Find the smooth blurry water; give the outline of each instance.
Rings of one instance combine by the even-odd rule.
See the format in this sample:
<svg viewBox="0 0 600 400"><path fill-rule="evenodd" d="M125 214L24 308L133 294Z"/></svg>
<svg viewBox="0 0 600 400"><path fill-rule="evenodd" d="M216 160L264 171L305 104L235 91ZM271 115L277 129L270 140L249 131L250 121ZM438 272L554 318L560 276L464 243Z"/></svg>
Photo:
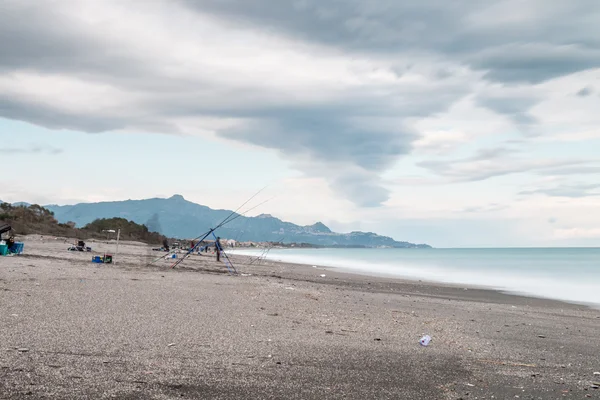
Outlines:
<svg viewBox="0 0 600 400"><path fill-rule="evenodd" d="M600 305L600 248L513 248L509 249L284 249L273 249L268 252L267 258L273 260L338 268L357 273L372 275L381 275L459 284L483 286L509 292L581 303ZM263 250L235 250L235 253L259 256Z"/></svg>

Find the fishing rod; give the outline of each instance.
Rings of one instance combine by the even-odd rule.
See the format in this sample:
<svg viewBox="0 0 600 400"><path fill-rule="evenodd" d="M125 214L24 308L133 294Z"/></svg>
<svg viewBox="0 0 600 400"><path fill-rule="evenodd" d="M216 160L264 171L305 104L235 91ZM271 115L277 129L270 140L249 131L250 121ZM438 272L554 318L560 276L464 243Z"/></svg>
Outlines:
<svg viewBox="0 0 600 400"><path fill-rule="evenodd" d="M199 244L214 231L230 221L229 219L241 209L245 205L268 187L266 186L262 188L235 210L230 213L223 221L214 228L212 228L208 231L201 234L192 240L193 241L200 239ZM150 266L161 259L163 259L170 255L176 253L173 251L164 256L161 256L147 264L146 267ZM191 252L190 250L184 257L188 256ZM191 250L193 251L197 246L194 246ZM246 213L250 211L251 210L247 210ZM230 220L238 218L236 217Z"/></svg>
<svg viewBox="0 0 600 400"><path fill-rule="evenodd" d="M269 186L265 186L257 192L245 202L235 210L226 218L220 223L216 229L221 226L230 221L227 221L235 214L244 206L253 199L264 190ZM245 212L247 213L249 210Z"/></svg>
<svg viewBox="0 0 600 400"><path fill-rule="evenodd" d="M225 219L214 228L212 228L208 231L200 235L193 239L191 239L195 241L201 237L203 237L202 241L203 240L213 231L221 227L225 224L235 219L242 215L238 214L235 218L229 219L234 215L245 205L253 199L264 190L269 186L265 186L257 192L252 196L245 202L235 210L230 213ZM252 209L248 210L244 213L244 214L250 211Z"/></svg>
<svg viewBox="0 0 600 400"><path fill-rule="evenodd" d="M285 241L285 237L284 235L281 239L276 242L271 242L271 245L263 249L261 254L260 255L256 257L251 259L251 262L247 265L253 265L256 261L257 263L257 260L259 265L263 260L267 258L269 252L275 245L275 243L282 243L284 239Z"/></svg>
<svg viewBox="0 0 600 400"><path fill-rule="evenodd" d="M212 228L207 232L205 233L195 246L190 249L182 258L177 260L170 268L174 268L178 265L182 263L200 244L205 239L216 230L225 225L246 214L256 208L275 198L274 197L264 201L240 214L238 214L231 218L243 205L239 207L236 211L232 212L229 216L218 225L214 228ZM244 205L248 203L252 199L250 199L244 203ZM201 237L199 235L195 240ZM255 195L251 198L253 198L257 195ZM263 188L261 191L265 189ZM261 192L259 191L257 194Z"/></svg>
<svg viewBox="0 0 600 400"><path fill-rule="evenodd" d="M227 223L231 222L238 218L242 216L244 216L249 212L270 201L277 197L275 196L271 198L266 200L247 210L241 214L236 215L235 217L229 220L224 224L221 224L215 228L213 229L217 229L219 228Z"/></svg>
<svg viewBox="0 0 600 400"><path fill-rule="evenodd" d="M170 268L173 268L182 263L200 244L205 239L217 229L234 220L246 214L256 208L260 206L273 199L274 197L264 201L240 214L237 215L233 218L229 219L229 217L224 220L224 221L214 228L211 229L207 232L204 235L193 248L192 248L180 259L173 264ZM199 236L195 240L201 237ZM230 216L234 214L232 213Z"/></svg>

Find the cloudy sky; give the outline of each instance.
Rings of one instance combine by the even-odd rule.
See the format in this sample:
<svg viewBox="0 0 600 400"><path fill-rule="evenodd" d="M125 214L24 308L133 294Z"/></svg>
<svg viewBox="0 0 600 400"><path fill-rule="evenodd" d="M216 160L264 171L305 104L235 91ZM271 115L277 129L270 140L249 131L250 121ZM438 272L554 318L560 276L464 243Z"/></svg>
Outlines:
<svg viewBox="0 0 600 400"><path fill-rule="evenodd" d="M131 0L4 0L0 10L0 200L68 204L76 202L168 197L178 192L189 200L217 208L235 208L261 187L269 185L262 197L277 196L255 212L266 212L305 225L320 220L339 231L370 230L402 240L426 242L436 246L600 246L600 6L596 0L372 0Z"/></svg>

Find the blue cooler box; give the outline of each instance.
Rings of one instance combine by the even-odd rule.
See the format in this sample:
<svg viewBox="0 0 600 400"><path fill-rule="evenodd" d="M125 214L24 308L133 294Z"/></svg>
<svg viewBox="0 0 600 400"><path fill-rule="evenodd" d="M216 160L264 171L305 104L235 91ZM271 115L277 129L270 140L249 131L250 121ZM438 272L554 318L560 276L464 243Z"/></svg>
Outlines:
<svg viewBox="0 0 600 400"><path fill-rule="evenodd" d="M20 242L15 242L13 246L9 249L11 253L18 254L22 254L24 250L24 243Z"/></svg>

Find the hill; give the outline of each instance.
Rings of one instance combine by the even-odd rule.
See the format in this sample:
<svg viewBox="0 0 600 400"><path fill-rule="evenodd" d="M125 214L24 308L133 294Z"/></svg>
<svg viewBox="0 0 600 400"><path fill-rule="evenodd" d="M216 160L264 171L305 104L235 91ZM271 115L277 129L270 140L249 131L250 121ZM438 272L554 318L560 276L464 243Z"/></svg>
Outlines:
<svg viewBox="0 0 600 400"><path fill-rule="evenodd" d="M181 238L193 238L217 225L232 212L228 210L217 210L185 200L182 196L176 195L166 199L160 198L93 203L86 203L64 206L50 205L46 207L53 212L59 222L74 221L77 226L83 226L98 218L107 218L118 217L133 221L139 224L145 224L149 229L170 237ZM335 233L321 222L306 226L301 226L281 220L267 213L254 217L241 216L218 230L218 234L223 237L243 241L266 241L290 243L306 243L323 246L353 246L376 247L384 246L401 248L422 247L430 247L426 245L420 245L399 241L370 232Z"/></svg>
<svg viewBox="0 0 600 400"><path fill-rule="evenodd" d="M38 205L12 205L8 203L0 203L0 222L10 223L14 232L21 235L32 234L40 234L85 239L92 238L105 239L107 234L102 231L111 229L116 230L121 229L121 240L134 240L149 243L161 243L165 237L155 232L151 232L147 227L122 218L98 219L78 229L74 222L59 223L55 217L53 212Z"/></svg>

